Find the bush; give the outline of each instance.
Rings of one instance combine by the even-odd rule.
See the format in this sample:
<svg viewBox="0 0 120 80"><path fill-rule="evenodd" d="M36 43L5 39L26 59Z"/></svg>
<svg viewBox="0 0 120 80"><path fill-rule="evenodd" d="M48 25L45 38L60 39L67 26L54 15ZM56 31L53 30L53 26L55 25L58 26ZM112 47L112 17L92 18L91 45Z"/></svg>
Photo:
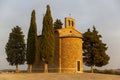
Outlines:
<svg viewBox="0 0 120 80"><path fill-rule="evenodd" d="M94 69L94 73L98 73L105 74L109 74L120 75L120 72L110 69L109 71L108 69L102 70ZM91 73L91 70L86 70L83 72Z"/></svg>
<svg viewBox="0 0 120 80"><path fill-rule="evenodd" d="M102 72L105 74L115 74L115 71L111 70L107 70L107 69Z"/></svg>
<svg viewBox="0 0 120 80"><path fill-rule="evenodd" d="M107 69L103 71L103 74L109 74L120 75L120 72L113 70L112 69L108 70Z"/></svg>
<svg viewBox="0 0 120 80"><path fill-rule="evenodd" d="M94 68L94 73L101 73L101 70L95 69Z"/></svg>

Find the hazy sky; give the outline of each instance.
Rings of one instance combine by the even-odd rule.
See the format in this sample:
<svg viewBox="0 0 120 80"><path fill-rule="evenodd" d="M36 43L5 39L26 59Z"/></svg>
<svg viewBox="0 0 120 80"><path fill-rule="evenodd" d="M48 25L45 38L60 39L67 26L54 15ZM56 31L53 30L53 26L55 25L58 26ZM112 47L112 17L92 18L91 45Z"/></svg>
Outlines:
<svg viewBox="0 0 120 80"><path fill-rule="evenodd" d="M36 12L37 23L38 33L39 34L41 33L43 16L46 10L46 5L48 4L50 5L53 18L54 21L58 18L62 20L63 24L64 22L64 18L69 16L70 13L72 15L70 16L76 20L77 28L77 30L83 33L84 32L89 28L92 28L93 25L95 25L97 29L102 36L102 38L103 42L107 44L108 48L107 53L110 57L111 58L109 63L108 65L101 68L102 69L108 68L111 69L120 68L120 39L120 0L0 0L0 43L0 69L15 68L10 66L9 65L6 60L5 46L8 40L9 34L11 31L11 29L17 25L19 25L22 29L25 35L25 39L26 39L28 31L30 24L31 13L34 8ZM21 68L25 66L20 66Z"/></svg>

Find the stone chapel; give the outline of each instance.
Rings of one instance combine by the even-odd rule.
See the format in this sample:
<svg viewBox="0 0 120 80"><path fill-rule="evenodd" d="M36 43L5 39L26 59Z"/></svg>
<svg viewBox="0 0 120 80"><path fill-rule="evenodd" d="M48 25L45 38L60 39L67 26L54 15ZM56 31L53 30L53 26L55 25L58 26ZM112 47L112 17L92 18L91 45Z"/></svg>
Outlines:
<svg viewBox="0 0 120 80"><path fill-rule="evenodd" d="M77 32L76 27L75 20L73 18L67 17L65 19L65 28L59 29L55 31L55 45L56 43L55 48L54 58L53 63L52 61L49 65L48 63L48 68L49 72L59 72L63 73L66 72L81 73L83 72L83 64L82 49L82 35L78 30ZM37 65L33 65L33 70L38 71L38 70L42 72L44 71L44 65L40 59L39 60L37 63ZM39 39L40 41L40 37L39 35Z"/></svg>

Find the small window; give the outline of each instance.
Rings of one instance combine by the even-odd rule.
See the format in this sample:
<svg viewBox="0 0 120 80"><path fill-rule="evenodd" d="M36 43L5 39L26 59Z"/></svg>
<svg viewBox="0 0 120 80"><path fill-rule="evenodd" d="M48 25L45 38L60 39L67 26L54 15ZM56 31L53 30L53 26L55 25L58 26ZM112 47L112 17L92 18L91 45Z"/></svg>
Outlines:
<svg viewBox="0 0 120 80"><path fill-rule="evenodd" d="M74 22L72 20L72 26L74 26Z"/></svg>
<svg viewBox="0 0 120 80"><path fill-rule="evenodd" d="M70 26L70 20L68 20L68 26Z"/></svg>

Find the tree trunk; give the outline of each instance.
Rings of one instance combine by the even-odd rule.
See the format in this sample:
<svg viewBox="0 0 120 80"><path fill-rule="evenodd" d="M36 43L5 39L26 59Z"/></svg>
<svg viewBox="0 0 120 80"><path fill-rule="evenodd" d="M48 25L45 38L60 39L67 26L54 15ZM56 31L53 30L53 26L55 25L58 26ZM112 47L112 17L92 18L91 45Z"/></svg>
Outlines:
<svg viewBox="0 0 120 80"><path fill-rule="evenodd" d="M48 65L49 64L45 63L44 68L44 72L47 73L48 73Z"/></svg>
<svg viewBox="0 0 120 80"><path fill-rule="evenodd" d="M14 72L19 73L18 65L16 65L16 71Z"/></svg>
<svg viewBox="0 0 120 80"><path fill-rule="evenodd" d="M92 64L91 69L91 73L94 73L94 66Z"/></svg>
<svg viewBox="0 0 120 80"><path fill-rule="evenodd" d="M29 64L28 68L28 72L32 73L32 64Z"/></svg>

